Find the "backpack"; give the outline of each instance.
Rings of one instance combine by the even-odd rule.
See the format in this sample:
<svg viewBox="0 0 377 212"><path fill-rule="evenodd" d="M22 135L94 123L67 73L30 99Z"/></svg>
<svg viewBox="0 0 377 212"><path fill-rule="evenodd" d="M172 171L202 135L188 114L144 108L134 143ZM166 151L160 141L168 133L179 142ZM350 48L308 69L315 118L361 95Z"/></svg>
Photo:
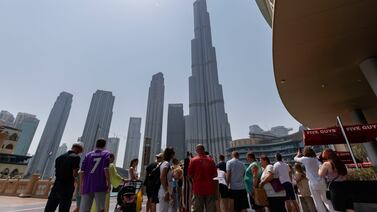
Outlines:
<svg viewBox="0 0 377 212"><path fill-rule="evenodd" d="M151 188L151 190L158 190L161 184L160 177L160 167L162 163L159 163L151 172L148 176L148 180L146 184L147 187Z"/></svg>

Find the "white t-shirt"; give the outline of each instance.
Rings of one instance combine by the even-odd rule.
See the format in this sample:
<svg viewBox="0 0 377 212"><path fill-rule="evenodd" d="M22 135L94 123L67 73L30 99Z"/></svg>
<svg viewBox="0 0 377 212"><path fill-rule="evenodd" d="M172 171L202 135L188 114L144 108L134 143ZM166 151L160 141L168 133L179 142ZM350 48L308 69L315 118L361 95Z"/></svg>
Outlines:
<svg viewBox="0 0 377 212"><path fill-rule="evenodd" d="M163 161L160 167L160 172L161 174L164 168L168 168L167 177L168 186L170 186L173 179L173 175L171 169L170 170L170 165L168 161ZM162 189L165 193L163 186L161 184L160 189L161 191Z"/></svg>
<svg viewBox="0 0 377 212"><path fill-rule="evenodd" d="M219 169L217 170L217 174L218 174L216 178L214 178L214 180L218 180L219 184L227 185L225 178L226 173L223 171Z"/></svg>
<svg viewBox="0 0 377 212"><path fill-rule="evenodd" d="M291 180L289 173L289 166L285 163L281 161L277 161L273 166L273 168L275 175L274 177L279 179L281 183L282 184L286 182L288 182L292 183Z"/></svg>
<svg viewBox="0 0 377 212"><path fill-rule="evenodd" d="M265 190L268 197L285 197L286 195L285 190L283 190L279 192L275 192L273 189L272 185L269 183L265 183L263 187ZM274 174L273 167L274 166L270 165L271 164L267 165L265 169L264 168L261 177L261 181L262 181L267 177L269 172L273 174Z"/></svg>
<svg viewBox="0 0 377 212"><path fill-rule="evenodd" d="M309 180L309 184L318 188L319 189L326 189L326 186L324 178L320 177L318 174L319 166L321 165L320 161L316 158L306 157L297 157L297 156L293 159L297 162L299 162L303 164L305 168L306 172L306 174Z"/></svg>

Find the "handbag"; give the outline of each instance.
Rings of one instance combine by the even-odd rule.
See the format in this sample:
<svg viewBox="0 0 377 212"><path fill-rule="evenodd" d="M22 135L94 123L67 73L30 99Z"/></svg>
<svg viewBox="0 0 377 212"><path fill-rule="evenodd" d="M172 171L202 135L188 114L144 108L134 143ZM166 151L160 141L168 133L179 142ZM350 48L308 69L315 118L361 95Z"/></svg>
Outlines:
<svg viewBox="0 0 377 212"><path fill-rule="evenodd" d="M264 189L265 188L259 187L255 188L254 189L254 196L255 204L259 206L268 206L269 203L268 202L267 195Z"/></svg>
<svg viewBox="0 0 377 212"><path fill-rule="evenodd" d="M269 182L272 186L272 187L275 192L279 192L283 190L284 190L284 188L279 179L277 178L272 178L274 179Z"/></svg>

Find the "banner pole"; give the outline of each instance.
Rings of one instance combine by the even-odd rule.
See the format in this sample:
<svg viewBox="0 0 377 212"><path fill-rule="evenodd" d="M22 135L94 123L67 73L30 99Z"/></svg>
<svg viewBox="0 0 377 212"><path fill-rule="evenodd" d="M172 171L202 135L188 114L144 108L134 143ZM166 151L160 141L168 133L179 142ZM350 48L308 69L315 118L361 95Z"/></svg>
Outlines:
<svg viewBox="0 0 377 212"><path fill-rule="evenodd" d="M342 122L339 115L338 117L337 115L337 122L341 130L343 136L349 149L352 159L355 165L357 170L359 170L359 168L355 158L351 147L347 136L344 129Z"/></svg>

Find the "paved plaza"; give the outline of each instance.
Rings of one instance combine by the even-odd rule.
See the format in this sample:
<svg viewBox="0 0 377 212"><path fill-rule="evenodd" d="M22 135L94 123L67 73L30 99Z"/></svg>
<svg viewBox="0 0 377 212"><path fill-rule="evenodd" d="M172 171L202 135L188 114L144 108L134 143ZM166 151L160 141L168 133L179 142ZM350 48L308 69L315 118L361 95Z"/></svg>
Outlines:
<svg viewBox="0 0 377 212"><path fill-rule="evenodd" d="M25 198L14 197L4 196L0 196L0 211L5 212L40 212L44 211L44 208L47 201L47 199ZM116 197L111 197L110 204L110 211L114 211L114 209L116 202ZM142 211L145 211L145 207L146 199L144 198L143 202ZM73 210L77 202L73 201L71 209Z"/></svg>

